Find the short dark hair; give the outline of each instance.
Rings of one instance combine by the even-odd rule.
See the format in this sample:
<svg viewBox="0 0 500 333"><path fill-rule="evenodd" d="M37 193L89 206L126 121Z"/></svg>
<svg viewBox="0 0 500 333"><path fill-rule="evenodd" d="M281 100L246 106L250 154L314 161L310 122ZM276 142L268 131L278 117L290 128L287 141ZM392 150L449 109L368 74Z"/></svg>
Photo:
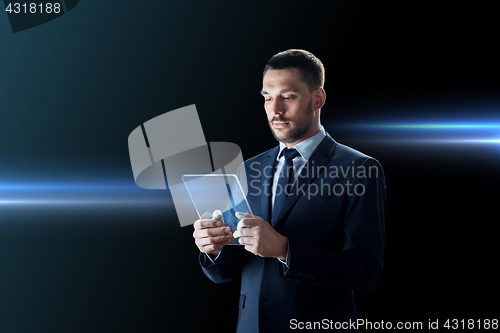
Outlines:
<svg viewBox="0 0 500 333"><path fill-rule="evenodd" d="M302 81L307 84L310 91L312 91L318 86L323 87L325 79L325 70L321 61L310 52L300 49L290 49L276 54L269 60L264 69L263 78L268 70L276 70L298 68L300 71Z"/></svg>

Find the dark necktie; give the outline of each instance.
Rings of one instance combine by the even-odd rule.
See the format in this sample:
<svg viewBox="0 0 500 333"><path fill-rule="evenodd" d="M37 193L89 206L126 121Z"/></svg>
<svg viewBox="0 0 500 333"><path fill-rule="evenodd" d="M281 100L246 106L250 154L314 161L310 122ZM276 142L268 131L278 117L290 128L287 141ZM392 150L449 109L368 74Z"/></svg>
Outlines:
<svg viewBox="0 0 500 333"><path fill-rule="evenodd" d="M283 208L287 195L290 191L295 178L292 159L300 154L296 149L286 148L282 150L281 156L285 156L285 161L281 170L276 189L272 217L272 225L274 226L282 208Z"/></svg>

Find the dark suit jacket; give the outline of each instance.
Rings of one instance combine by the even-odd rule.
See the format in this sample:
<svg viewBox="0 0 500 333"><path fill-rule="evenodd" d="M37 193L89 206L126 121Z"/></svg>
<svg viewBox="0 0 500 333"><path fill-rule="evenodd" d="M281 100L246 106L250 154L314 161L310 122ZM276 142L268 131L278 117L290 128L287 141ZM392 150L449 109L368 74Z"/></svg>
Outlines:
<svg viewBox="0 0 500 333"><path fill-rule="evenodd" d="M288 238L288 268L277 259L256 256L244 250L243 246L225 246L215 264L206 258L206 254L200 254L200 263L205 274L216 283L229 282L240 270L242 275L239 318L237 332L289 332L294 319L298 322L320 322L325 319L335 322L345 322L356 319L353 291L371 292L381 281L383 261L386 195L383 171L378 161L351 148L337 143L327 134L309 160L296 181L275 225L277 231ZM253 213L271 222L271 200L270 189L279 147L275 148L246 161L245 166L249 190L248 199Z"/></svg>

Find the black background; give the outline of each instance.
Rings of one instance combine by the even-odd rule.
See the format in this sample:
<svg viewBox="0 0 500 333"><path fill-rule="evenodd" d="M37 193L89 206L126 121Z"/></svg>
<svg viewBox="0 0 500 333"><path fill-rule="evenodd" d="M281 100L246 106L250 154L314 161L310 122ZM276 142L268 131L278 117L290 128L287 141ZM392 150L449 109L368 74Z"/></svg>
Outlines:
<svg viewBox="0 0 500 333"><path fill-rule="evenodd" d="M384 281L373 293L356 293L358 317L374 321L423 321L439 319L492 319L498 316L490 302L497 298L496 235L500 155L499 145L411 145L376 142L377 132L349 131L337 124L384 120L404 121L429 117L451 122L466 119L498 124L499 108L498 23L493 8L484 5L389 2L327 1L179 2L178 1L81 1L71 12L41 26L13 34L6 15L0 14L0 179L1 183L106 182L134 184L128 154L127 137L134 128L159 114L195 103L207 140L238 143L247 159L277 144L268 129L260 94L262 69L271 55L289 48L302 48L312 52L325 63L327 102L321 113L325 129L338 141L379 159L385 170L388 200ZM168 191L137 190L134 195L165 201L165 205L89 206L54 205L38 206L0 206L0 332L197 332L215 328L221 332L234 332L237 313L238 280L226 285L213 285L200 270L191 227L180 228ZM8 190L1 190L3 199L13 196Z"/></svg>

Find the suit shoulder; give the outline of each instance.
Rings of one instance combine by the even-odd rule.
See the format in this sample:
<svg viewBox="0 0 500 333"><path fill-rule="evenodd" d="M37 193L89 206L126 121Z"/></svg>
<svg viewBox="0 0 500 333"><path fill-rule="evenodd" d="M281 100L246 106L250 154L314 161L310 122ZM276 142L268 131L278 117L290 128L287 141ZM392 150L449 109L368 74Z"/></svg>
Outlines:
<svg viewBox="0 0 500 333"><path fill-rule="evenodd" d="M376 164L380 165L380 162L376 159L344 144L336 143L335 152L333 158L338 161L343 161L350 164L354 162L355 165L360 165L367 164L372 165Z"/></svg>

